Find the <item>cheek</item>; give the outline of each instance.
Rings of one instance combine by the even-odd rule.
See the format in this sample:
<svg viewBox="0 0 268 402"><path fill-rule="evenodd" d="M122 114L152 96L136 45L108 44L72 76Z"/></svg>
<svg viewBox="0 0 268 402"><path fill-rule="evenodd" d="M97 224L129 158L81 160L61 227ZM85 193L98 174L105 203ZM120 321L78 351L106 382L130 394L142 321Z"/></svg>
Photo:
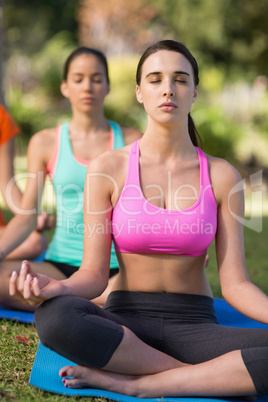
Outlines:
<svg viewBox="0 0 268 402"><path fill-rule="evenodd" d="M187 89L184 89L186 90L180 92L178 96L186 102L184 103L188 103L190 102L191 104L194 98L194 92Z"/></svg>
<svg viewBox="0 0 268 402"><path fill-rule="evenodd" d="M95 93L99 95L99 96L103 98L109 93L109 89L107 87L103 86L99 86L95 88Z"/></svg>
<svg viewBox="0 0 268 402"><path fill-rule="evenodd" d="M72 95L75 96L81 92L81 86L77 85L70 85L69 88L69 93L72 97Z"/></svg>
<svg viewBox="0 0 268 402"><path fill-rule="evenodd" d="M68 97L70 102L73 104L77 102L77 100L78 102L81 96L81 92L82 92L80 88L76 87L73 87L69 89L69 97Z"/></svg>
<svg viewBox="0 0 268 402"><path fill-rule="evenodd" d="M147 88L141 92L140 96L143 102L143 103L148 104L153 103L156 98L157 94L156 88L152 88Z"/></svg>
<svg viewBox="0 0 268 402"><path fill-rule="evenodd" d="M148 98L143 99L143 105L144 109L148 115L153 114L156 108L156 106L155 101L154 103L150 97Z"/></svg>

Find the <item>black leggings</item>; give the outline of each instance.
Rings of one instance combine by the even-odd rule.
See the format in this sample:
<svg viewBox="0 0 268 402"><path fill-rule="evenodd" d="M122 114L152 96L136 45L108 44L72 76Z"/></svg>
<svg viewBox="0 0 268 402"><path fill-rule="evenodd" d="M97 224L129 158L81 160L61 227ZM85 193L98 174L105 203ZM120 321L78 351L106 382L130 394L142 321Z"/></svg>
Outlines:
<svg viewBox="0 0 268 402"><path fill-rule="evenodd" d="M78 364L101 368L107 364L123 338L123 325L129 328L142 340L149 345L185 363L197 364L222 355L233 350L241 350L243 360L252 379L259 395L268 394L268 329L251 329L227 327L219 325L215 315L213 299L208 296L117 291L110 294L103 310L88 300L79 297L61 296L45 302L36 310L35 317L36 327L42 343L46 346L74 362Z"/></svg>
<svg viewBox="0 0 268 402"><path fill-rule="evenodd" d="M55 261L53 260L49 260L45 259L45 263L46 262L54 266L60 271L68 278L75 272L79 269L79 267L69 264ZM115 275L119 272L119 268L110 268L109 274L109 278L113 277Z"/></svg>

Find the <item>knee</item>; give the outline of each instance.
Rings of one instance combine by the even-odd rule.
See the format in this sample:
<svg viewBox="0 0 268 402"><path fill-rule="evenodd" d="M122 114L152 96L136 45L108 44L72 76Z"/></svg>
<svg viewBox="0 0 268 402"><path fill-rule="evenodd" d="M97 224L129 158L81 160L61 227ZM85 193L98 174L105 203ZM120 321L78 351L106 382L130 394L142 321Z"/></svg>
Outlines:
<svg viewBox="0 0 268 402"><path fill-rule="evenodd" d="M241 352L244 363L251 377L256 389L258 395L260 396L268 394L268 384L267 380L268 366L268 347L267 346L263 347L256 347L242 350Z"/></svg>
<svg viewBox="0 0 268 402"><path fill-rule="evenodd" d="M85 303L87 303L86 310L87 314L93 313L93 311L89 311L92 304L92 309L96 308L95 305L87 300L79 297L65 296L58 296L43 303L35 310L35 321L37 332L42 343L46 346L52 349L56 349L71 339L78 329L81 318L85 311Z"/></svg>
<svg viewBox="0 0 268 402"><path fill-rule="evenodd" d="M61 337L66 330L66 325L68 325L68 315L67 311L69 310L69 296L60 296L55 298L48 300L44 302L36 309L34 318L38 334L41 341L45 346L49 346L50 342L57 337Z"/></svg>
<svg viewBox="0 0 268 402"><path fill-rule="evenodd" d="M11 272L10 271L6 269L0 263L0 304L5 305L7 298L9 298L9 282L11 274Z"/></svg>

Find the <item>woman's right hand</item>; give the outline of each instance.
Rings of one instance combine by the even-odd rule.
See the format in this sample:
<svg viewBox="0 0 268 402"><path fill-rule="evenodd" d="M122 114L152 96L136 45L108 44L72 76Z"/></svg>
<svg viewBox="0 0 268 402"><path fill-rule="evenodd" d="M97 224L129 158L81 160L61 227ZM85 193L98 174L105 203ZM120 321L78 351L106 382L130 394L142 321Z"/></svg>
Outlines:
<svg viewBox="0 0 268 402"><path fill-rule="evenodd" d="M46 211L43 211L37 218L37 224L36 229L38 232L42 232L45 230L50 230L54 228L55 226L55 217L52 215L48 215Z"/></svg>
<svg viewBox="0 0 268 402"><path fill-rule="evenodd" d="M33 271L29 262L27 261L23 261L19 274L15 271L12 273L9 284L9 291L10 295L14 297L20 301L26 304L37 305L44 301L52 298L62 294L64 286L61 282L42 274L39 274Z"/></svg>

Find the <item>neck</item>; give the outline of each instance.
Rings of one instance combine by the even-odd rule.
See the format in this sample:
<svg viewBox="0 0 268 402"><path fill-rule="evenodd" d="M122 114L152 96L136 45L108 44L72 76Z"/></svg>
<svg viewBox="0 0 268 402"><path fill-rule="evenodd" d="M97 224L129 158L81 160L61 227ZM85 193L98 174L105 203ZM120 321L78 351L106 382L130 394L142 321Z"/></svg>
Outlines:
<svg viewBox="0 0 268 402"><path fill-rule="evenodd" d="M107 131L109 128L109 124L107 120L102 111L101 113L92 115L86 114L84 113L74 112L72 117L70 121L70 129L73 133L78 132L80 133L91 134L101 131Z"/></svg>
<svg viewBox="0 0 268 402"><path fill-rule="evenodd" d="M174 155L182 157L194 151L194 146L190 138L188 130L188 123L183 122L180 124L176 123L175 125L160 125L158 122L157 124L153 121L149 122L146 130L141 140L141 145L151 153L162 155L163 158L166 158L170 156Z"/></svg>

